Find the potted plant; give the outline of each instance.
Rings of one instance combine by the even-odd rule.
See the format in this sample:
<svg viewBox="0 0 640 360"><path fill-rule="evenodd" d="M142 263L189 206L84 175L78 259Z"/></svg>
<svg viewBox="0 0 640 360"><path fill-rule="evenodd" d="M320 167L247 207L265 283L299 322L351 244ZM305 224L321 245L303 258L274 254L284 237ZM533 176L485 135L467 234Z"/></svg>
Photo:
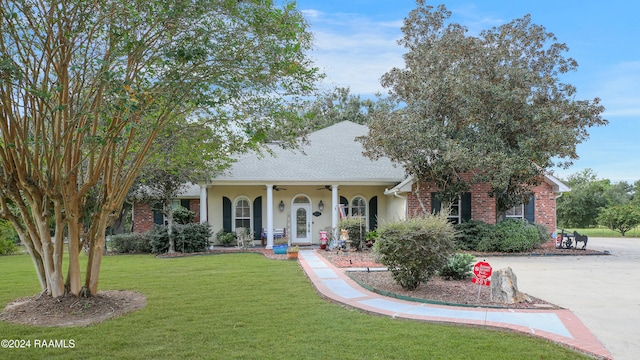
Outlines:
<svg viewBox="0 0 640 360"><path fill-rule="evenodd" d="M375 243L379 236L379 235L376 230L371 230L367 234L366 233L365 244L367 248L371 248Z"/></svg>
<svg viewBox="0 0 640 360"><path fill-rule="evenodd" d="M296 259L298 258L299 248L297 245L295 246L288 247L286 251L288 256L288 259Z"/></svg>
<svg viewBox="0 0 640 360"><path fill-rule="evenodd" d="M235 239L235 234L228 232L223 229L222 229L216 233L216 238L220 244L221 245L225 247L228 247Z"/></svg>

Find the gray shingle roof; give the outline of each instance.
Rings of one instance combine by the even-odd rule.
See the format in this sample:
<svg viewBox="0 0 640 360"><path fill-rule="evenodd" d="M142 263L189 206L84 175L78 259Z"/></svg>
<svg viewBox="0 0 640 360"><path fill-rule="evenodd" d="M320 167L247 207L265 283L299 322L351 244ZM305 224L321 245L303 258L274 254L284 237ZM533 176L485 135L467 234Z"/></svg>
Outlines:
<svg viewBox="0 0 640 360"><path fill-rule="evenodd" d="M405 179L404 169L400 166L394 167L389 158L383 158L374 161L364 156L362 144L354 138L368 134L368 127L348 121L344 121L312 133L308 137L309 143L303 147L303 153L299 151L286 150L274 145L270 145L276 157L266 154L262 157L255 153L251 153L239 158L229 170L213 179L213 183L295 184L299 183L328 185L334 183L344 184L349 183L375 184L384 185L395 184Z"/></svg>

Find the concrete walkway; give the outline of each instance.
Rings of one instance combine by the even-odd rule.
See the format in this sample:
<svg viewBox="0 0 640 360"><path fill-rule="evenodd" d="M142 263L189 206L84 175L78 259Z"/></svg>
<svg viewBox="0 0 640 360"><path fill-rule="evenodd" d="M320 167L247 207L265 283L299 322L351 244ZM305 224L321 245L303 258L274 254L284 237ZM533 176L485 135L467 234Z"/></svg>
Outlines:
<svg viewBox="0 0 640 360"><path fill-rule="evenodd" d="M326 297L349 306L369 312L381 314L393 317L436 322L458 323L489 327L504 328L544 338L601 358L612 359L611 355L577 317L569 310L528 310L475 308L437 305L413 302L386 297L369 291L363 288L345 274L345 269L337 268L313 250L301 250L299 254L299 262L318 291Z"/></svg>

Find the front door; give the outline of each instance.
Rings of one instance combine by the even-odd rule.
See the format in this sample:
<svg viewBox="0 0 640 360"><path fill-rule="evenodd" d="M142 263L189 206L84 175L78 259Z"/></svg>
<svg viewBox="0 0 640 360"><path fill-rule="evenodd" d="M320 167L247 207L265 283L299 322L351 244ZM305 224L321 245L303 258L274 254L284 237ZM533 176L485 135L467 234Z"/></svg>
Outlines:
<svg viewBox="0 0 640 360"><path fill-rule="evenodd" d="M291 219L292 225L291 227L292 231L291 238L292 244L301 243L311 243L311 202L306 196L300 195L294 199L292 207L292 215Z"/></svg>

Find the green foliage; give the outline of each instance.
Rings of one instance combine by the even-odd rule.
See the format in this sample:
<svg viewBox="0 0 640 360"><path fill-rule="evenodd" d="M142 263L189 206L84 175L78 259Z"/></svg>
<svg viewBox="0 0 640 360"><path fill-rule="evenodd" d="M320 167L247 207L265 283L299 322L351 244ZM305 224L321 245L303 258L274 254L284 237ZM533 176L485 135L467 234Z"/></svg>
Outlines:
<svg viewBox="0 0 640 360"><path fill-rule="evenodd" d="M229 246L235 239L235 234L231 232L227 232L226 230L222 229L220 229L216 234L216 239L220 245L225 246Z"/></svg>
<svg viewBox="0 0 640 360"><path fill-rule="evenodd" d="M175 243L175 251L186 253L201 252L206 250L212 233L209 224L199 224L192 223L184 225L174 225L172 236ZM167 226L163 225L156 225L149 233L151 240L152 249L153 253L165 253L169 251L169 237L167 231Z"/></svg>
<svg viewBox="0 0 640 360"><path fill-rule="evenodd" d="M129 233L127 234L121 234L110 236L110 242L111 248L114 252L123 254L126 253L151 253L153 249L151 242L151 238L149 233Z"/></svg>
<svg viewBox="0 0 640 360"><path fill-rule="evenodd" d="M460 223L455 225L456 237L455 237L457 248L461 250L478 250L478 244L485 238L493 236L493 226L482 221L474 220L469 221Z"/></svg>
<svg viewBox="0 0 640 360"><path fill-rule="evenodd" d="M0 219L0 255L11 255L17 252L18 248L15 244L20 241L17 234L10 223L4 219Z"/></svg>
<svg viewBox="0 0 640 360"><path fill-rule="evenodd" d="M18 248L12 240L8 239L4 238L6 239L0 239L0 255L11 255L17 252Z"/></svg>
<svg viewBox="0 0 640 360"><path fill-rule="evenodd" d="M366 220L359 218L345 218L340 220L338 224L338 228L342 230L348 230L349 238L351 242L351 248L358 250L361 250L366 236Z"/></svg>
<svg viewBox="0 0 640 360"><path fill-rule="evenodd" d="M640 206L634 203L630 203L625 205L614 205L603 209L598 217L598 222L602 225L607 227L610 229L620 232L623 237L625 233L640 224Z"/></svg>
<svg viewBox="0 0 640 360"><path fill-rule="evenodd" d="M177 224L185 225L186 224L193 223L195 218L196 213L182 206L178 206L173 212L173 216L174 220Z"/></svg>
<svg viewBox="0 0 640 360"><path fill-rule="evenodd" d="M466 279L470 277L474 262L475 258L473 255L465 253L455 253L447 259L447 261L440 271L439 274L446 279L451 280L462 280Z"/></svg>
<svg viewBox="0 0 640 360"><path fill-rule="evenodd" d="M388 267L395 281L403 288L409 290L415 289L421 284L437 273L446 263L455 246L454 239L454 228L444 215L427 215L427 216L386 224L378 229L380 237L373 246L380 262Z"/></svg>
<svg viewBox="0 0 640 360"><path fill-rule="evenodd" d="M529 224L526 220L507 219L493 226L493 234L485 237L478 243L477 251L488 252L525 252L530 251L539 246L550 239L546 236L542 236L537 226Z"/></svg>
<svg viewBox="0 0 640 360"><path fill-rule="evenodd" d="M432 182L452 199L474 183L489 183L491 195L495 196L499 213L516 205L527 202L533 186L539 183L544 170L554 166L559 160L565 167L577 158L576 146L588 139L588 127L608 124L600 115L604 110L598 98L590 100L575 100L575 88L561 79L563 74L577 69L576 60L564 56L569 48L543 27L532 23L529 15L473 35L462 25L448 22L451 14L443 4L435 8L420 0L418 6L405 19L403 28L404 38L398 42L407 49L404 67L392 69L382 76L381 84L390 91L391 100L404 105L373 113L369 125L370 133L363 141L367 155L373 157L386 156L405 167L408 173L419 180ZM463 173L473 173L471 180L459 175Z"/></svg>
<svg viewBox="0 0 640 360"><path fill-rule="evenodd" d="M147 232L150 238L150 242L152 247L152 252L158 254L163 253L167 253L169 249L169 238L166 225L154 225L153 229Z"/></svg>

